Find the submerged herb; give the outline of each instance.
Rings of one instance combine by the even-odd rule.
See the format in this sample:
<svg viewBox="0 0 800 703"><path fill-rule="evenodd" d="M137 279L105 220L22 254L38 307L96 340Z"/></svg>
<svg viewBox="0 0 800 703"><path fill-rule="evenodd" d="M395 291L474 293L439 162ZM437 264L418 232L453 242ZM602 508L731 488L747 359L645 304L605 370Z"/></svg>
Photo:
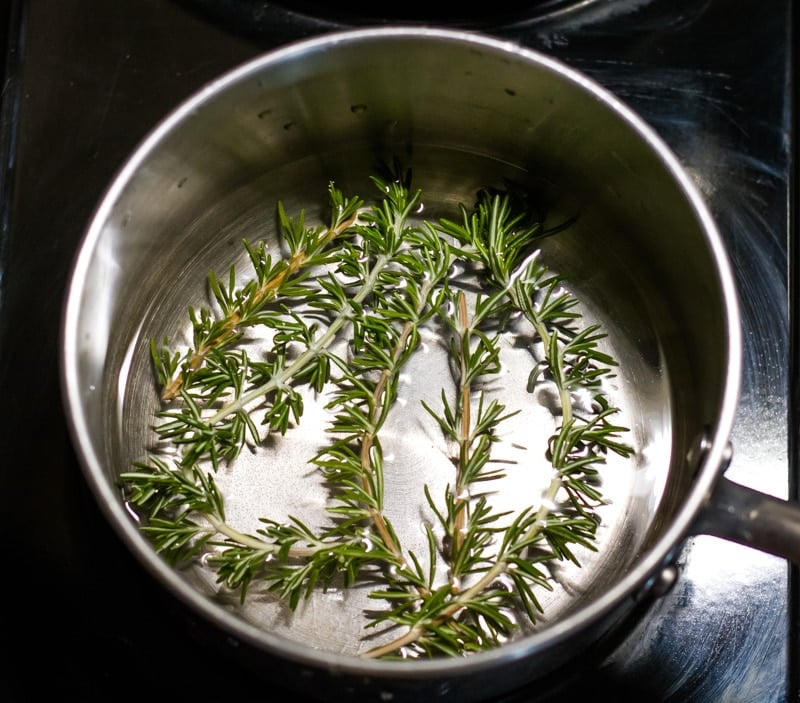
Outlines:
<svg viewBox="0 0 800 703"><path fill-rule="evenodd" d="M542 611L538 593L554 587L547 564L560 559L578 563L574 547L593 548L602 496L599 471L610 451L625 457L633 454L603 387L616 362L598 346L605 335L597 325L583 326L577 300L541 262L537 242L548 234L509 193L482 191L474 207L460 206L460 220L417 221L422 192L410 190L408 178L376 179L377 199L368 206L359 198L347 198L331 183L328 193L331 217L327 227L308 227L303 212L293 219L278 204L278 220L288 253L273 260L264 243L244 242L254 273L242 287L232 267L224 283L212 273L208 280L216 308L189 309L194 346L176 353L166 339L150 347L163 402L154 430L176 452L150 454L120 478L156 549L175 564L204 556L222 585L238 591L243 602L252 583L259 579L294 608L317 589L368 582L376 584L369 596L385 606L364 614L373 630L398 634L363 653L367 657L459 655L494 647L515 634L519 612L534 624ZM436 518L426 526L427 554L417 554L403 545L385 508L385 472L382 433L397 404L401 372L418 351L426 328L445 339L452 377L441 388L439 408L424 402L419 410L443 433L454 472L442 496L421 484L419 497ZM263 517L256 534L244 534L228 523L215 476L223 462L233 462L248 442L259 446L269 434L283 436L303 421L304 389L326 394L330 441L307 461L321 473L330 491L325 525L310 525L290 515ZM528 391L546 383L556 389L555 430L541 453L553 472L544 496L513 515L494 508L491 498L494 483L505 474L493 451L504 422L518 412L487 392L503 369L500 351L502 333L521 318L528 327L531 355ZM270 342L269 352L256 355L242 341L248 327ZM474 293L452 272L454 264L468 269L481 288ZM591 398L577 406L579 395Z"/></svg>

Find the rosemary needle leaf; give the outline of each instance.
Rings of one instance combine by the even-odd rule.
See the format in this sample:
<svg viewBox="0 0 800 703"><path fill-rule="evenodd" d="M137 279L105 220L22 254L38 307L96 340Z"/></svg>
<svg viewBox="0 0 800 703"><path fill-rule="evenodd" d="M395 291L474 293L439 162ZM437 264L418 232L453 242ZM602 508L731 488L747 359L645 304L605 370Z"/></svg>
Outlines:
<svg viewBox="0 0 800 703"><path fill-rule="evenodd" d="M157 518L142 526L142 531L152 539L156 551L166 556L170 562L175 563L191 559L202 551L210 536L208 529L185 519L178 526L174 519L164 520Z"/></svg>

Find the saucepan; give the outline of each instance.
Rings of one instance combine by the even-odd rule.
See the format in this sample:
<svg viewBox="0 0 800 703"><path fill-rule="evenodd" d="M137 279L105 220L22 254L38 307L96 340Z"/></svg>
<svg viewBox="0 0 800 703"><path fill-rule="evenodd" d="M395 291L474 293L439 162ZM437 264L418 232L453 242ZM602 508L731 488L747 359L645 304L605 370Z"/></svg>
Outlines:
<svg viewBox="0 0 800 703"><path fill-rule="evenodd" d="M255 668L310 696L378 700L484 700L559 671L670 587L686 539L705 532L793 560L800 558L798 507L726 480L743 359L737 291L721 236L697 188L659 136L619 99L579 72L545 55L477 32L429 27L381 26L332 33L282 46L218 78L165 117L123 165L96 208L74 262L63 313L62 374L66 414L86 478L107 520L147 571Z"/></svg>

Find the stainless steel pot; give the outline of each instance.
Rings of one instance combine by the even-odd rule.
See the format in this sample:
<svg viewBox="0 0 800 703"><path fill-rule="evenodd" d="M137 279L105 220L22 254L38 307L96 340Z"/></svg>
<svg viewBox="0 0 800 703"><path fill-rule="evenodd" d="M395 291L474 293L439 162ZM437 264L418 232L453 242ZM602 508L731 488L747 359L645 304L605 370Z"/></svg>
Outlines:
<svg viewBox="0 0 800 703"><path fill-rule="evenodd" d="M394 701L452 697L464 703L497 695L556 671L617 625L642 601L660 594L675 580L675 560L688 536L706 532L800 562L799 508L730 482L722 476L730 458L729 438L738 400L741 354L740 324L735 285L717 228L689 176L655 133L615 97L579 73L541 54L475 33L429 28L381 27L331 34L280 48L219 78L165 118L123 166L97 208L77 257L64 308L62 361L65 408L85 474L106 517L147 570L263 671L280 673L282 683L325 699L334 685L338 699L349 693ZM203 299L206 270L224 271L239 260L242 237L275 240L274 210L277 199L291 212L319 213L330 179L347 192L363 194L379 159L404 158L424 194L426 213L452 213L453 202L470 200L479 187L511 178L547 199L552 223L578 216L573 227L542 242L543 258L563 274L603 327L620 363L617 392L637 450L634 458L608 466L604 481L610 504L603 516L597 554L587 554L583 569L563 575L564 593L552 597L540 628L491 652L454 659L392 662L364 660L348 649L358 607L336 595L289 620L276 604L259 600L241 607L223 595L200 566L180 572L167 565L140 531L118 489L118 478L152 441L150 423L158 403L147 342L185 329L186 305ZM282 479L282 494L247 462L229 496L243 520L253 520L269 501L295 506L307 498L302 481ZM427 466L425 455L411 459L413 467Z"/></svg>

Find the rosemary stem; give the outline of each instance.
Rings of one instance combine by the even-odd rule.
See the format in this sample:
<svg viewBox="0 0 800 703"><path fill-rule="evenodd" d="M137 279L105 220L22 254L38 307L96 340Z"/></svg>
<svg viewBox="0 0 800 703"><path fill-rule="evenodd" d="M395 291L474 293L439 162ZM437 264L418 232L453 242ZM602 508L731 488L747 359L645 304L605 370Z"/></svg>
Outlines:
<svg viewBox="0 0 800 703"><path fill-rule="evenodd" d="M417 625L401 636L385 644L371 649L363 653L361 656L366 659L376 659L396 651L404 646L412 644L416 641L423 635L427 628L421 625Z"/></svg>
<svg viewBox="0 0 800 703"><path fill-rule="evenodd" d="M445 622L452 617L462 608L487 588L499 577L509 569L509 562L501 557L484 574L479 580L457 595L449 606L441 612L435 619L428 623L422 622L415 625L407 632L401 636L383 645L370 649L361 656L365 658L377 658L398 650L402 647L413 643L423 636L425 632ZM533 524L522 539L520 543L526 543L533 539L541 530L547 517L551 511L554 499L563 482L558 474L551 481L543 496L543 500Z"/></svg>
<svg viewBox="0 0 800 703"><path fill-rule="evenodd" d="M468 464L471 433L471 386L467 380L468 376L467 361L464 353L464 345L469 343L469 325L466 298L464 292L460 291L458 297L458 307L459 329L461 337L462 352L460 356L460 409L461 415L459 445L459 469L456 484L456 503L454 521L454 529L452 537L453 553L458 553L463 540L462 531L466 522L468 507L468 502L463 496L464 491L463 478L463 467Z"/></svg>
<svg viewBox="0 0 800 703"><path fill-rule="evenodd" d="M529 310L529 307L523 304L513 285L518 282L533 260L539 256L539 250L535 250L529 254L523 260L507 278L504 283L503 289L518 310ZM559 380L558 385L559 398L562 410L562 427L568 426L572 418L572 401L568 390ZM532 314L525 314L539 336L545 348L549 348L552 333L544 322ZM561 355L557 353L555 360L558 366L554 375L558 380L563 378L563 368Z"/></svg>
<svg viewBox="0 0 800 703"><path fill-rule="evenodd" d="M209 514L203 516L208 520L215 532L222 534L241 545L250 547L260 551L272 551L272 544L263 540L256 538L241 532L232 527L227 523L216 518Z"/></svg>
<svg viewBox="0 0 800 703"><path fill-rule="evenodd" d="M480 593L500 576L508 570L509 564L506 559L501 558L477 581L458 595L451 606L442 613L436 622L441 622L454 615L465 603L469 603L476 595ZM543 496L542 503L537 512L536 519L520 542L524 544L535 538L542 528L547 517L551 511L556 496L562 484L561 475L556 475L550 482Z"/></svg>
<svg viewBox="0 0 800 703"><path fill-rule="evenodd" d="M225 536L242 546L249 547L257 551L262 551L269 554L277 554L280 550L280 544L266 541L241 532L232 527L227 523L218 519L211 515L204 515L216 532ZM309 558L322 549L330 549L339 545L328 543L318 543L313 546L299 547L294 545L288 552L288 558Z"/></svg>
<svg viewBox="0 0 800 703"><path fill-rule="evenodd" d="M230 415L243 409L251 402L265 395L287 382L302 369L322 351L331 344L342 327L350 321L352 315L347 311L341 311L322 335L311 343L290 365L261 385L255 387L224 406L208 420L209 425L213 425ZM355 303L362 303L371 292L376 284L380 273L391 259L390 255L382 254L377 259L362 287L353 298Z"/></svg>
<svg viewBox="0 0 800 703"><path fill-rule="evenodd" d="M382 425L380 418L385 417L384 406L387 402L391 403L393 399L387 399L386 391L390 377L399 371L398 364L405 350L412 331L416 328L428 302L428 298L437 281L430 278L423 284L415 312L415 318L405 322L392 352L392 367L383 370L374 388L371 414L370 431L364 433L360 455L362 467L365 475L361 482L366 493L371 494L370 484L365 474L374 471L370 456L375 439ZM402 568L406 568L408 563L402 550L393 537L380 507L369 507L370 517L385 546L395 557Z"/></svg>
<svg viewBox="0 0 800 703"><path fill-rule="evenodd" d="M571 395L560 379L564 378L563 369L563 360L561 355L558 353L552 361L557 367L554 371L554 376L557 380L558 391L562 414L561 428L568 426L572 419L573 415ZM542 322L538 320L530 320L546 349L549 346L552 334Z"/></svg>
<svg viewBox="0 0 800 703"><path fill-rule="evenodd" d="M258 308L273 298L282 284L302 266L306 259L309 249L316 249L321 245L327 244L347 229L356 220L356 213L319 235L313 246L296 252L290 259L285 268L263 282L259 289L253 295L252 303ZM236 326L241 320L242 310L240 306L229 311L223 322L222 329L219 334L193 353L188 363L189 369L193 371L198 369L212 350L222 345L232 337ZM169 385L162 392L162 400L168 401L174 399L180 391L186 374L179 372Z"/></svg>

